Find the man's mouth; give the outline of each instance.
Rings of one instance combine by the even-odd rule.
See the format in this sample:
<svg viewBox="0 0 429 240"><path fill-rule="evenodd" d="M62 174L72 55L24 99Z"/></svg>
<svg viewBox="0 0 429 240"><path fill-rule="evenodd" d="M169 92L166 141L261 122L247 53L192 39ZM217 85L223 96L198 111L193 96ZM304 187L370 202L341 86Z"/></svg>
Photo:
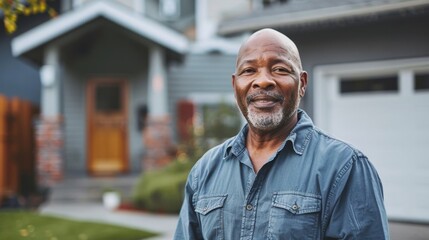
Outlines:
<svg viewBox="0 0 429 240"><path fill-rule="evenodd" d="M257 108L270 108L275 106L279 101L278 101L274 99L260 98L255 98L257 99L253 99L250 103Z"/></svg>
<svg viewBox="0 0 429 240"><path fill-rule="evenodd" d="M281 103L282 102L284 98L282 95L276 93L268 92L263 91L265 92L260 92L248 95L246 99L248 105L252 105L257 108L270 108L274 107L277 103Z"/></svg>

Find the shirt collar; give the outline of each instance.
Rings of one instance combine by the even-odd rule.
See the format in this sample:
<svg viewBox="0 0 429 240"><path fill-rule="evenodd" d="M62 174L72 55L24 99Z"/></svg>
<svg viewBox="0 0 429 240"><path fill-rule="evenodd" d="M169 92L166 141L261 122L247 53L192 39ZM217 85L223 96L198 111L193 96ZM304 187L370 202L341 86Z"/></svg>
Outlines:
<svg viewBox="0 0 429 240"><path fill-rule="evenodd" d="M245 143L246 137L248 130L248 124L246 124L235 137L232 138L227 145L226 150L224 154L224 159L231 154L232 154L235 156L237 156L241 154L245 149Z"/></svg>
<svg viewBox="0 0 429 240"><path fill-rule="evenodd" d="M314 125L312 121L303 109L298 109L298 121L285 141L282 145L279 150L281 150L286 146L287 142L290 142L295 153L299 155L302 155L311 138L311 134L313 131ZM232 154L236 156L240 155L245 149L246 136L248 131L248 124L246 124L235 137L234 137L227 143L227 147L224 153L224 159L225 159Z"/></svg>
<svg viewBox="0 0 429 240"><path fill-rule="evenodd" d="M292 130L288 137L287 136L286 142L290 141L292 145L294 150L296 154L302 155L310 140L312 135L311 136L312 131L313 133L314 125L312 121L305 111L298 109L298 121L294 128Z"/></svg>

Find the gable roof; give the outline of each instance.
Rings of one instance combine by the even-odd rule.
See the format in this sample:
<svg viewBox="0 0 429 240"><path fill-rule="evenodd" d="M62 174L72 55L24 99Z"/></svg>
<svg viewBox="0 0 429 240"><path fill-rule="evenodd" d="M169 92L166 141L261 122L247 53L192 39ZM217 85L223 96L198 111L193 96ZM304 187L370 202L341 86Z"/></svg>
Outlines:
<svg viewBox="0 0 429 240"><path fill-rule="evenodd" d="M262 28L269 27L291 27L304 25L319 22L326 22L346 18L352 18L379 15L385 13L408 10L412 10L424 8L429 8L429 0L350 0L346 1L342 0L290 0L286 3L273 5L265 9L254 11L246 15L228 19L220 23L218 30L219 34L224 35L237 33L245 31L251 31Z"/></svg>
<svg viewBox="0 0 429 240"><path fill-rule="evenodd" d="M69 12L62 14L58 17L42 24L18 36L12 40L12 52L14 56L23 56L31 51L43 47L50 42L68 33L81 27L87 23L101 17L106 19L136 34L140 37L150 41L174 52L181 54L185 53L188 49L189 44L187 38L181 34L174 31L157 22L131 11L110 1L93 1L84 5Z"/></svg>

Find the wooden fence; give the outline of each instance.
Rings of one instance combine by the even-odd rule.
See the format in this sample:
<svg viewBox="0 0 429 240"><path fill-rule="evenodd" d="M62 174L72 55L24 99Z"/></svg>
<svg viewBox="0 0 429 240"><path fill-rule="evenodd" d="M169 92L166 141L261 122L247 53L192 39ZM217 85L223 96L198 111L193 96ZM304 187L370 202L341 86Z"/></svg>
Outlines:
<svg viewBox="0 0 429 240"><path fill-rule="evenodd" d="M12 196L25 196L34 191L36 186L35 175L35 145L33 120L38 111L31 103L17 98L8 99L0 94L0 199Z"/></svg>

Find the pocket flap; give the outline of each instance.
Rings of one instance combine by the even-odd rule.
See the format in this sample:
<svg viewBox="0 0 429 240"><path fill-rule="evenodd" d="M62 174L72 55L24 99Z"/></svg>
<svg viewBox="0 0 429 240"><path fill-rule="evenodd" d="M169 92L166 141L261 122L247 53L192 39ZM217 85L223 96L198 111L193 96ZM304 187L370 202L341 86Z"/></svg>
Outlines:
<svg viewBox="0 0 429 240"><path fill-rule="evenodd" d="M205 215L214 210L218 208L219 208L223 207L225 200L227 196L225 195L218 195L214 196L204 196L199 199L196 204L195 211L203 215Z"/></svg>
<svg viewBox="0 0 429 240"><path fill-rule="evenodd" d="M294 214L303 214L317 212L321 211L321 200L318 196L311 194L291 192L285 193L275 193L273 197L273 206L280 208L285 209Z"/></svg>

